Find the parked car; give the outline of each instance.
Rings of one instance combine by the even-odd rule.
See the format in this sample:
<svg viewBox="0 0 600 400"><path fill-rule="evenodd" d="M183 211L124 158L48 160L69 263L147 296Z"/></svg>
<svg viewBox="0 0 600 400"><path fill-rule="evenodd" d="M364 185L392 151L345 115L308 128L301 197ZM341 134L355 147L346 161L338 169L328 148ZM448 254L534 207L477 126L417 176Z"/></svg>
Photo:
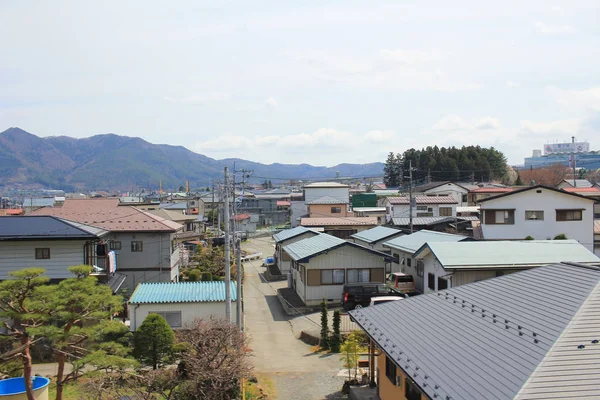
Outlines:
<svg viewBox="0 0 600 400"><path fill-rule="evenodd" d="M344 309L348 310L365 307L369 306L372 297L397 296L404 296L403 294L381 283L352 283L343 285L342 300L342 304Z"/></svg>
<svg viewBox="0 0 600 400"><path fill-rule="evenodd" d="M399 272L389 273L386 279L386 284L390 287L399 292L404 293L414 293L416 290L414 279L412 275Z"/></svg>
<svg viewBox="0 0 600 400"><path fill-rule="evenodd" d="M382 304L388 302L400 300L404 300L404 297L400 296L384 296L382 297L372 297L370 302L369 307L376 305Z"/></svg>

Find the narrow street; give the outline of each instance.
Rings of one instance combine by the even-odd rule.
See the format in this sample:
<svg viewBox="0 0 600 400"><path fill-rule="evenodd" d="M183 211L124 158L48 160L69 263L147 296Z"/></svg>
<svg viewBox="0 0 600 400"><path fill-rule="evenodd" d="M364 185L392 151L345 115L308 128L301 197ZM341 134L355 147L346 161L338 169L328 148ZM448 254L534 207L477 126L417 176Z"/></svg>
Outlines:
<svg viewBox="0 0 600 400"><path fill-rule="evenodd" d="M276 289L287 285L286 281L270 283L266 282L262 276L265 269L262 265L264 258L273 254L274 246L272 238L253 238L241 246L248 251L264 253L262 258L245 263L244 297L245 317L245 328L250 337L254 363L256 372L267 374L274 382L278 398L284 400L316 400L342 398L336 394L341 388L345 378L337 376L343 367L339 354L323 355L312 352L310 346L297 339L295 333L302 329L315 328L315 322L303 317L290 317L284 313L276 295Z"/></svg>

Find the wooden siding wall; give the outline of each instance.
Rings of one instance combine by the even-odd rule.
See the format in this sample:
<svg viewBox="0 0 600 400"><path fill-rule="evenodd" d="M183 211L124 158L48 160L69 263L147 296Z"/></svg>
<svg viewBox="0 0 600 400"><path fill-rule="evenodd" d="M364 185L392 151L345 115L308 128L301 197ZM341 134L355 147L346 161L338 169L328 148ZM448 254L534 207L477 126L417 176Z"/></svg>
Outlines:
<svg viewBox="0 0 600 400"><path fill-rule="evenodd" d="M84 250L85 240L66 240L64 241L12 241L0 242L0 280L9 279L9 272L30 267L40 267L46 269L45 276L54 279L63 279L73 277L67 267L84 264ZM35 248L50 248L50 259L35 259Z"/></svg>

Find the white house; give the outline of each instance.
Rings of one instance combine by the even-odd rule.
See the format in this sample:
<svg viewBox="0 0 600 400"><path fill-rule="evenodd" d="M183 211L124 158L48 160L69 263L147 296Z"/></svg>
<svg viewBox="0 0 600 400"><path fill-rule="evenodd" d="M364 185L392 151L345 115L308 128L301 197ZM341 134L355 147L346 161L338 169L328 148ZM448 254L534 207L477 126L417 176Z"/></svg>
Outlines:
<svg viewBox="0 0 600 400"><path fill-rule="evenodd" d="M450 288L522 270L560 262L574 262L582 264L600 264L600 259L575 240L525 240L521 241L465 241L456 243L442 242L427 242L414 255L416 260L423 263L424 281L424 293Z"/></svg>
<svg viewBox="0 0 600 400"><path fill-rule="evenodd" d="M578 188L589 188L593 186L588 180L584 179L565 179L562 181L557 186L558 189L571 188L577 187Z"/></svg>
<svg viewBox="0 0 600 400"><path fill-rule="evenodd" d="M594 232L594 217L593 212L594 200L573 193L569 193L549 187L539 185L507 193L491 198L480 200L481 219L483 236L485 240L523 239L528 236L541 240L552 239L557 235L564 234L569 239L574 239L593 252Z"/></svg>
<svg viewBox="0 0 600 400"><path fill-rule="evenodd" d="M328 196L337 199L342 203L346 204L350 204L349 190L349 186L347 185L335 182L316 182L303 186L304 194L304 200L307 204L322 197Z"/></svg>
<svg viewBox="0 0 600 400"><path fill-rule="evenodd" d="M456 216L456 209L458 202L452 196L416 196L412 198L414 202L413 211L413 218L420 217L452 217ZM402 196L398 197L388 197L380 201L381 205L387 208L387 214L392 218L410 217L410 201L408 196Z"/></svg>
<svg viewBox="0 0 600 400"><path fill-rule="evenodd" d="M292 262L292 286L306 306L314 306L319 304L324 300L328 303L338 304L342 301L342 288L345 283L368 282L384 283L386 270L387 272L392 258L384 253L326 234L320 234L286 246L282 249L291 256Z"/></svg>
<svg viewBox="0 0 600 400"><path fill-rule="evenodd" d="M459 207L468 205L468 197L469 189L456 183L449 181L443 181L441 182L433 182L417 186L414 188L414 192L427 196L450 196L456 200Z"/></svg>
<svg viewBox="0 0 600 400"><path fill-rule="evenodd" d="M466 236L452 234L426 230L422 230L417 232L390 240L383 243L384 248L390 249L394 262L392 265L392 272L401 272L412 275L415 281L415 286L418 291L423 292L424 288L424 266L422 260L415 260L414 255L425 243L434 242L458 242L466 240L473 240Z"/></svg>
<svg viewBox="0 0 600 400"><path fill-rule="evenodd" d="M134 331L141 325L148 314L155 313L162 316L173 329L182 328L192 323L195 319L215 317L226 318L226 304L225 281L210 281L208 282L178 282L156 283L142 283L137 286L128 303L128 313L130 320L130 330ZM236 323L237 289L233 281L230 286L232 323Z"/></svg>
<svg viewBox="0 0 600 400"><path fill-rule="evenodd" d="M376 250L388 253L390 252L389 248L385 248L383 245L384 242L405 235L404 231L388 227L378 226L371 229L359 232L351 236L349 240L366 247L369 247Z"/></svg>
<svg viewBox="0 0 600 400"><path fill-rule="evenodd" d="M295 227L295 228L284 230L272 236L275 241L275 251L274 256L276 265L282 273L290 272L291 260L290 256L283 250L283 247L301 240L306 239L319 234L313 230L301 226Z"/></svg>

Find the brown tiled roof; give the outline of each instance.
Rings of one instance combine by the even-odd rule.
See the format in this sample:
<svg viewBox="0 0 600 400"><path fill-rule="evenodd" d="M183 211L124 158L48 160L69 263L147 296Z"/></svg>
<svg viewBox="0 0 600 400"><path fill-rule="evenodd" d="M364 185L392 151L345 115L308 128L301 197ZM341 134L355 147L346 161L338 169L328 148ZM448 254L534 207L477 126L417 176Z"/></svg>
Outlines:
<svg viewBox="0 0 600 400"><path fill-rule="evenodd" d="M416 201L416 204L457 204L457 201L453 197L449 196L415 196L413 197ZM399 197L389 197L387 198L392 205L403 204L409 204L409 197L405 196Z"/></svg>
<svg viewBox="0 0 600 400"><path fill-rule="evenodd" d="M243 220L248 219L252 216L251 215L246 213L247 214L239 214L234 216L234 220L239 221Z"/></svg>
<svg viewBox="0 0 600 400"><path fill-rule="evenodd" d="M318 217L316 218L301 218L301 226L336 226L359 225L377 225L377 217Z"/></svg>
<svg viewBox="0 0 600 400"><path fill-rule="evenodd" d="M51 215L97 227L110 231L153 231L174 232L183 227L179 224L159 217L130 206L119 206L119 198L99 198L97 199L67 199L62 207L54 208L47 207L32 212L31 215Z"/></svg>
<svg viewBox="0 0 600 400"><path fill-rule="evenodd" d="M23 215L24 213L23 209L0 209L0 216Z"/></svg>

